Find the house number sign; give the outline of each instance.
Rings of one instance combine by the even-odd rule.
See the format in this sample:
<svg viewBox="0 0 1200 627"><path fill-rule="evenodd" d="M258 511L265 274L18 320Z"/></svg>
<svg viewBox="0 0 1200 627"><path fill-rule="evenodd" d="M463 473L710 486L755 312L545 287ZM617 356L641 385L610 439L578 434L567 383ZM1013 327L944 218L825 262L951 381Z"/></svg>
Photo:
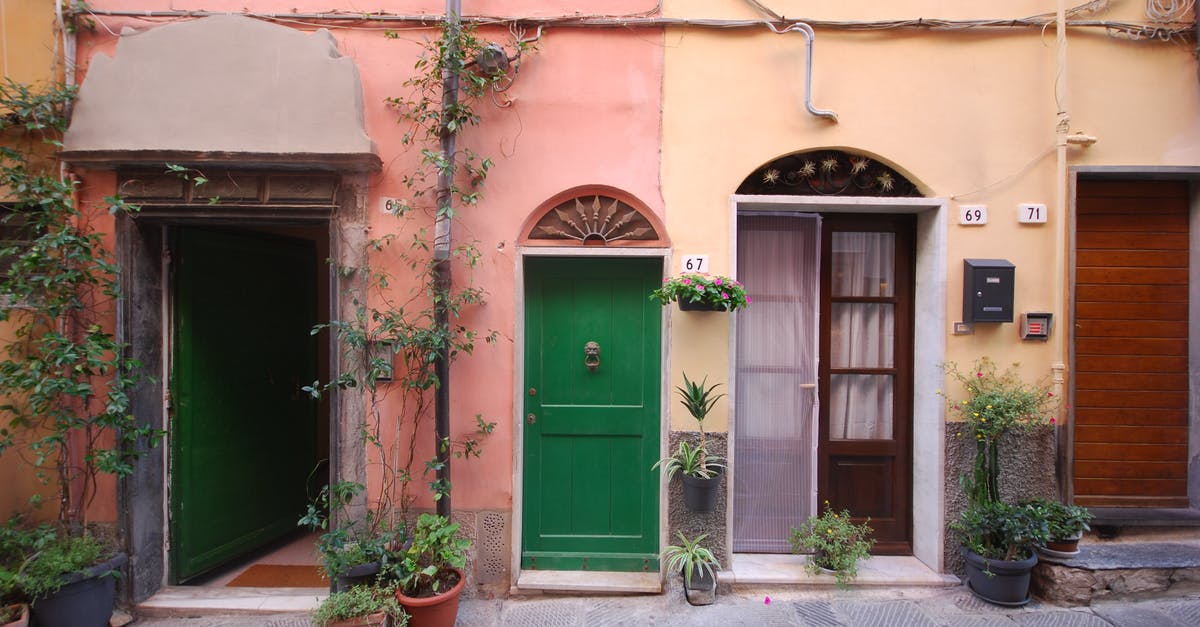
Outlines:
<svg viewBox="0 0 1200 627"><path fill-rule="evenodd" d="M690 255L684 257L682 261L682 272L696 272L707 273L709 266L708 255Z"/></svg>
<svg viewBox="0 0 1200 627"><path fill-rule="evenodd" d="M959 224L972 226L979 225L985 225L987 222L987 205L960 205L960 215Z"/></svg>

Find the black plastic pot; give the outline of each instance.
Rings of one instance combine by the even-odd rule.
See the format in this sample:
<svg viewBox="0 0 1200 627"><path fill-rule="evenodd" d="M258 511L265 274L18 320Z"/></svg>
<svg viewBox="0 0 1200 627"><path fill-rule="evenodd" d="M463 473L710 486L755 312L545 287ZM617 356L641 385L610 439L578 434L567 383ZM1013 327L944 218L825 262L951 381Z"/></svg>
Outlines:
<svg viewBox="0 0 1200 627"><path fill-rule="evenodd" d="M339 574L335 578L335 591L338 592L348 591L351 587L358 585L368 585L373 583L381 569L381 562L371 562L373 563L362 564L354 566Z"/></svg>
<svg viewBox="0 0 1200 627"><path fill-rule="evenodd" d="M32 624L36 627L107 627L113 612L115 597L116 576L112 575L113 571L119 571L128 563L128 555L121 553L106 562L94 566L84 571L67 575L65 584L56 592L32 603Z"/></svg>
<svg viewBox="0 0 1200 627"><path fill-rule="evenodd" d="M1037 554L1031 551L1028 558L1020 560L998 560L985 558L962 547L961 552L966 562L967 586L979 598L993 604L1009 607L1023 606L1031 600L1030 591L1030 573L1038 561Z"/></svg>
<svg viewBox="0 0 1200 627"><path fill-rule="evenodd" d="M680 299L678 302L679 309L682 311L727 311L726 307L706 301L694 301Z"/></svg>
<svg viewBox="0 0 1200 627"><path fill-rule="evenodd" d="M718 469L713 477L706 479L682 474L684 503L688 509L695 512L710 512L715 510L717 505L719 488L721 481L722 472Z"/></svg>
<svg viewBox="0 0 1200 627"><path fill-rule="evenodd" d="M681 574L684 580L684 587L685 599L693 606L711 605L715 601L716 593L716 583L715 574L711 574L705 569L699 569L698 572L693 572L690 584L683 570Z"/></svg>

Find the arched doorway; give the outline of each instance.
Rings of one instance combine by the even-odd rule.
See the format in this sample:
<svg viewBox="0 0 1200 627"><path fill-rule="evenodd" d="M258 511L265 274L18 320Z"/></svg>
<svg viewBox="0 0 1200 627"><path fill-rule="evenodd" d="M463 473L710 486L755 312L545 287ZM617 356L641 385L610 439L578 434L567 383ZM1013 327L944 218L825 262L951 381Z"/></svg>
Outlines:
<svg viewBox="0 0 1200 627"><path fill-rule="evenodd" d="M914 345L919 234L937 228L930 216L945 203L923 199L917 185L895 169L865 154L828 149L786 155L757 168L739 186L737 196L737 272L756 304L738 315L736 332L733 518L733 552L788 553L788 529L825 506L849 510L855 518L870 518L878 541L876 553L914 554L914 377L917 372ZM927 562L940 563L930 541L923 541ZM940 449L940 431L936 442L927 433L922 446ZM938 364L943 351L920 360Z"/></svg>

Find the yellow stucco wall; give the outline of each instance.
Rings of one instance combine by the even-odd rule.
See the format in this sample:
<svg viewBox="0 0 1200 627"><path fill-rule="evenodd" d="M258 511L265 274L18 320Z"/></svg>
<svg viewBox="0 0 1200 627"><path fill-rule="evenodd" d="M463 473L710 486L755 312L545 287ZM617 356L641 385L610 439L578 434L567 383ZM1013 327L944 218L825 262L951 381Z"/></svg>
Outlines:
<svg viewBox="0 0 1200 627"><path fill-rule="evenodd" d="M812 80L814 106L837 112L838 124L813 116L804 110L805 40L798 33L778 35L763 28L727 30L672 26L666 34L663 126L663 196L676 259L688 254L709 253L713 272L726 273L732 268L730 195L754 168L788 153L833 146L874 156L909 176L928 197L947 199L946 321L961 320L963 257L1006 258L1017 266L1015 311L1053 311L1056 333L1063 333L1066 294L1055 289L1057 221L1066 217L1058 199L1055 149L1057 56L1053 24L1045 32L1037 28L971 29L952 31L893 29L865 32L817 27ZM1184 42L1134 41L1105 35L1103 31L1070 28L1065 101L1073 132L1084 132L1100 139L1094 146L1068 148L1068 165L1200 165L1200 123L1196 59ZM917 1L884 5L831 2L766 2L779 14L823 20L876 20L892 18L1017 18L1054 11L1053 3L1029 2L969 8L956 3ZM1067 344L1021 342L1014 324L978 325L973 335L954 336L948 323L945 359L967 363L984 354L1002 364L1018 360L1030 380L1050 375L1051 364L1066 361ZM674 315L671 334L671 380L708 371L723 379L729 372L729 321L724 318ZM679 0L666 2L664 14L681 17L760 18L747 3ZM1144 21L1142 3L1114 2L1110 9L1087 19ZM1024 202L1046 203L1050 219L1043 225L1018 225L1017 204ZM986 204L990 215L986 226L959 226L959 204ZM673 408L672 429L695 429L688 415ZM720 406L706 427L720 431L726 410Z"/></svg>
<svg viewBox="0 0 1200 627"><path fill-rule="evenodd" d="M54 2L50 0L5 0L0 6L0 63L5 77L23 83L41 83L54 80L57 75L56 56L56 43ZM0 493L0 511L5 516L26 506L30 495L39 493L48 498L52 491L37 481L36 477L26 471L25 463L18 455L30 455L24 451L13 451L0 457L0 481L5 487ZM0 343L11 335L11 324L0 322ZM41 514L52 516L55 508L43 508Z"/></svg>

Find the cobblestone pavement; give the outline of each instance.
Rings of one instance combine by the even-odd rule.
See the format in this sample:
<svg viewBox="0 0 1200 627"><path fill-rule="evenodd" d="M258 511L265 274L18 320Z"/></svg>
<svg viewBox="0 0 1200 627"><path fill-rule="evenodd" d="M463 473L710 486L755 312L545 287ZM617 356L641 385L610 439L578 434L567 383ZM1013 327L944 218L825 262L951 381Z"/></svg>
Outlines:
<svg viewBox="0 0 1200 627"><path fill-rule="evenodd" d="M1066 608L1034 601L1022 608L997 607L978 600L963 587L929 590L854 590L782 591L754 595L735 593L720 595L712 606L689 606L678 587L658 596L543 596L517 597L501 600L463 600L457 625L467 627L520 626L572 627L577 626L722 626L904 627L946 626L961 627L1018 625L1032 627L1192 627L1200 625L1200 595L1135 601L1104 601L1085 608ZM135 627L311 627L307 614L142 618L131 624Z"/></svg>

